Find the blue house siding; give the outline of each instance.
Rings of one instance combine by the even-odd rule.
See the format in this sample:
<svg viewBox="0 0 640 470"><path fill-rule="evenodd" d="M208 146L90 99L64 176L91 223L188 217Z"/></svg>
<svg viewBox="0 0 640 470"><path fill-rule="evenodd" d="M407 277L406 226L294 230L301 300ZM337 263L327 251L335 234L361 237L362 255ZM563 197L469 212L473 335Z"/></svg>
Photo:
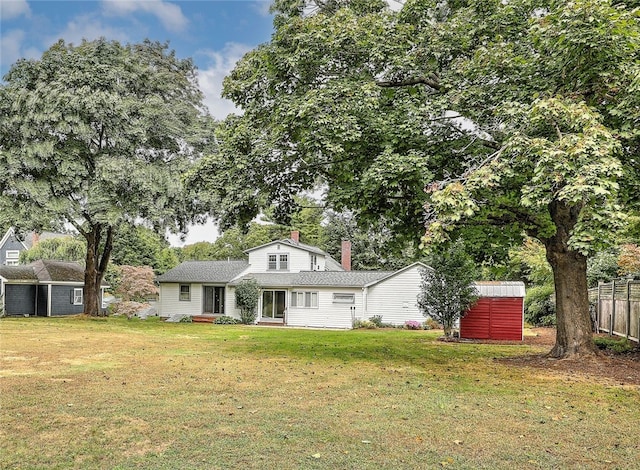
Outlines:
<svg viewBox="0 0 640 470"><path fill-rule="evenodd" d="M9 315L35 315L36 311L36 285L13 285L9 284L5 286L5 312Z"/></svg>
<svg viewBox="0 0 640 470"><path fill-rule="evenodd" d="M60 315L72 315L79 314L84 312L84 305L73 305L72 301L73 299L73 292L74 288L82 288L82 285L70 286L53 285L51 288L51 316Z"/></svg>
<svg viewBox="0 0 640 470"><path fill-rule="evenodd" d="M2 247L0 247L0 265L6 265L7 257L7 251L24 251L25 249L24 245L19 241L12 234L7 240Z"/></svg>

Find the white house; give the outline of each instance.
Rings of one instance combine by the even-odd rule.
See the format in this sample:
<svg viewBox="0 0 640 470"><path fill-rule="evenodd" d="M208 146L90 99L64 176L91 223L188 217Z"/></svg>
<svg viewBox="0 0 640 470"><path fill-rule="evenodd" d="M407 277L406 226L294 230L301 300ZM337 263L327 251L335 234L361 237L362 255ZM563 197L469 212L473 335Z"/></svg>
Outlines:
<svg viewBox="0 0 640 470"><path fill-rule="evenodd" d="M298 233L294 231L291 238L271 242L248 250L248 261L187 261L157 278L160 285L159 316L168 317L174 314L203 315L240 317L240 312L235 305L235 287L245 279L255 279L261 287L257 321L262 324L308 327L351 328L355 319L366 319L380 314L384 323L403 324L408 320L424 321L423 316L416 305L420 286L420 270L429 268L421 263L415 263L395 272L379 271L350 271L350 242L343 242L342 262L339 263L323 250L299 242Z"/></svg>

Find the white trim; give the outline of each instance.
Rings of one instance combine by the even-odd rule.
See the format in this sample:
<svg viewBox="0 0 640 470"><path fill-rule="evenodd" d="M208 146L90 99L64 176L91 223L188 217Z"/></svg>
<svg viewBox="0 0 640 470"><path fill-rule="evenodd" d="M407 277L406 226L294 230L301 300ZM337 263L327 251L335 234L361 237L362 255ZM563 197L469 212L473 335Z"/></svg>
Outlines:
<svg viewBox="0 0 640 470"><path fill-rule="evenodd" d="M84 289L82 288L73 288L73 302L72 304L76 306L79 305L83 305L84 301Z"/></svg>
<svg viewBox="0 0 640 470"><path fill-rule="evenodd" d="M10 227L6 232L2 239L0 241L0 248L4 246L5 242L6 243L10 236L15 236L15 231L13 227ZM28 248L23 241L20 240L16 238L17 241L21 243L25 250L29 249Z"/></svg>

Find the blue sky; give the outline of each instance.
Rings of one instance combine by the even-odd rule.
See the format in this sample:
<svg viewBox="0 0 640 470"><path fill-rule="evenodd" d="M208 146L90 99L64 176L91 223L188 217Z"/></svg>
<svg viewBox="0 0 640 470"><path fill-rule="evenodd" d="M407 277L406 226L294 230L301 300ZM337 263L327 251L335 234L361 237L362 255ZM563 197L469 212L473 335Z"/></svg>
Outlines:
<svg viewBox="0 0 640 470"><path fill-rule="evenodd" d="M126 43L140 42L146 38L163 42L168 41L180 58L192 57L198 67L200 87L205 95L205 101L212 115L221 120L235 109L232 103L220 97L223 77L231 71L235 63L242 55L256 46L269 40L272 33L272 18L268 13L270 1L208 0L176 1L162 0L95 0L91 1L23 0L0 0L0 77L4 76L14 62L20 58L38 58L54 43L60 39L77 44L84 38L89 40L104 37ZM216 240L218 232L214 224L191 227L185 243ZM173 245L184 244L175 235L168 238Z"/></svg>
<svg viewBox="0 0 640 470"><path fill-rule="evenodd" d="M220 98L221 83L223 78L243 54L259 44L269 40L273 29L268 0L249 1L229 0L198 0L184 1L162 0L95 0L91 1L69 0L0 0L0 76L4 76L14 62L20 58L37 58L60 38L78 45L83 38L89 40L104 37L125 43L139 42L147 38L163 42L167 40L180 58L192 57L199 68L199 81L211 113L218 118L223 118L234 109L232 104Z"/></svg>

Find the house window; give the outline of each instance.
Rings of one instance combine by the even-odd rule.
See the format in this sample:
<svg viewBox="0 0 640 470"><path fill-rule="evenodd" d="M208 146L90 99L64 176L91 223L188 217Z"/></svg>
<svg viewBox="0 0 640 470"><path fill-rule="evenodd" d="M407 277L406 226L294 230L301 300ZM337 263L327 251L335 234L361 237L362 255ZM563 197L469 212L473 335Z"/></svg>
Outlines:
<svg viewBox="0 0 640 470"><path fill-rule="evenodd" d="M310 257L310 269L311 271L315 271L318 267L317 262L317 255L313 254L311 254Z"/></svg>
<svg viewBox="0 0 640 470"><path fill-rule="evenodd" d="M6 260L5 264L8 266L17 266L19 263L19 250L6 250Z"/></svg>
<svg viewBox="0 0 640 470"><path fill-rule="evenodd" d="M268 270L278 270L285 271L289 269L288 258L288 254L268 254Z"/></svg>
<svg viewBox="0 0 640 470"><path fill-rule="evenodd" d="M333 296L333 303L339 303L354 304L355 302L355 294L353 293L334 293Z"/></svg>
<svg viewBox="0 0 640 470"><path fill-rule="evenodd" d="M293 291L291 299L291 306L301 308L318 308L318 292L307 292Z"/></svg>
<svg viewBox="0 0 640 470"><path fill-rule="evenodd" d="M179 286L179 300L182 301L190 301L191 296L190 293L190 285L188 284L184 284Z"/></svg>
<svg viewBox="0 0 640 470"><path fill-rule="evenodd" d="M72 299L72 304L75 305L83 305L83 288L73 288Z"/></svg>

